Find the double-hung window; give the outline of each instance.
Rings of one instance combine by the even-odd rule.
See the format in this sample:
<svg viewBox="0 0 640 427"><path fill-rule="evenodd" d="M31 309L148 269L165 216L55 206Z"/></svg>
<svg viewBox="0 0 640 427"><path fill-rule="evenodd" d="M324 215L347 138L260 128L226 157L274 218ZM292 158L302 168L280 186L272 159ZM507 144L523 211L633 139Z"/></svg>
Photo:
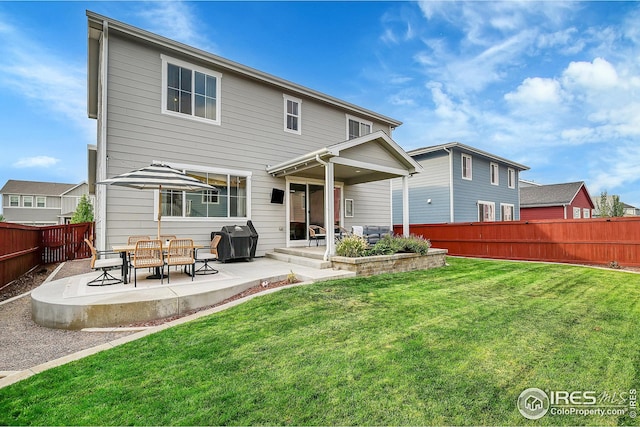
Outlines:
<svg viewBox="0 0 640 427"><path fill-rule="evenodd" d="M160 195L162 212L163 217L172 218L215 219L248 218L250 214L250 182L251 172L235 171L191 165L183 165L171 164L169 165L183 171L188 175L215 187L219 191L203 190L190 192L186 191L163 190Z"/></svg>
<svg viewBox="0 0 640 427"><path fill-rule="evenodd" d="M188 118L214 124L220 125L220 90L222 74L211 70L162 55L162 76L163 86L162 113Z"/></svg>
<svg viewBox="0 0 640 427"><path fill-rule="evenodd" d="M461 157L462 169L462 179L468 180L472 180L472 158L470 155L462 153Z"/></svg>
<svg viewBox="0 0 640 427"><path fill-rule="evenodd" d="M33 207L33 196L22 196L22 202L23 207Z"/></svg>
<svg viewBox="0 0 640 427"><path fill-rule="evenodd" d="M515 169L512 168L508 168L508 188L513 189L515 188L516 178Z"/></svg>
<svg viewBox="0 0 640 427"><path fill-rule="evenodd" d="M514 205L510 204L501 204L501 217L502 221L513 221L514 219Z"/></svg>
<svg viewBox="0 0 640 427"><path fill-rule="evenodd" d="M45 208L46 206L46 197L44 196L36 196L36 207L41 208Z"/></svg>
<svg viewBox="0 0 640 427"><path fill-rule="evenodd" d="M12 207L19 207L20 203L20 197L17 195L10 195L9 198L9 206Z"/></svg>
<svg viewBox="0 0 640 427"><path fill-rule="evenodd" d="M372 133L372 122L362 120L358 118L351 116L347 115L347 139L352 139Z"/></svg>
<svg viewBox="0 0 640 427"><path fill-rule="evenodd" d="M496 163L490 163L490 174L491 184L494 185L499 185L499 165Z"/></svg>
<svg viewBox="0 0 640 427"><path fill-rule="evenodd" d="M302 101L299 99L291 97L287 95L283 95L284 99L284 131L297 134L301 134L301 107Z"/></svg>

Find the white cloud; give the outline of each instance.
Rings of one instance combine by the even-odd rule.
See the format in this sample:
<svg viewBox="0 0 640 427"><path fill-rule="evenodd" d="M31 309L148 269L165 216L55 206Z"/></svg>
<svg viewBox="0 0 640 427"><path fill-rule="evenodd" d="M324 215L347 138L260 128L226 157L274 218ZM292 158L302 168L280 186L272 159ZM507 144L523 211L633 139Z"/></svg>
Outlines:
<svg viewBox="0 0 640 427"><path fill-rule="evenodd" d="M526 78L520 86L513 92L507 93L504 97L506 101L524 104L537 104L541 103L548 104L558 104L561 100L561 87L559 82L554 79L534 77L532 78Z"/></svg>
<svg viewBox="0 0 640 427"><path fill-rule="evenodd" d="M45 168L53 166L58 163L60 159L48 156L36 156L32 157L21 158L13 164L13 167L18 168L33 168L35 167L40 168Z"/></svg>
<svg viewBox="0 0 640 427"><path fill-rule="evenodd" d="M618 76L616 70L609 62L602 58L596 58L591 62L571 62L563 74L564 84L568 86L576 85L591 89L596 89L605 90L614 87L618 84Z"/></svg>
<svg viewBox="0 0 640 427"><path fill-rule="evenodd" d="M143 7L137 14L147 22L146 28L155 33L160 34L170 39L179 41L188 45L196 47L211 52L215 52L219 49L208 40L201 30L203 28L207 28L207 24L201 23L191 4L183 1L155 1L151 2L145 2Z"/></svg>

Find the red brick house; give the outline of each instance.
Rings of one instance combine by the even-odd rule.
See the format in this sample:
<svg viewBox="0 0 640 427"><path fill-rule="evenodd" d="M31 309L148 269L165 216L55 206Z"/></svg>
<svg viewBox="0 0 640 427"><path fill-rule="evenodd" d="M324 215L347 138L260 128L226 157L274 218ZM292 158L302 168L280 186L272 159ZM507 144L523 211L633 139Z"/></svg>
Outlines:
<svg viewBox="0 0 640 427"><path fill-rule="evenodd" d="M570 219L591 218L594 207L592 199L583 181L577 182L548 185L533 185L520 187L520 219L525 220L548 219Z"/></svg>

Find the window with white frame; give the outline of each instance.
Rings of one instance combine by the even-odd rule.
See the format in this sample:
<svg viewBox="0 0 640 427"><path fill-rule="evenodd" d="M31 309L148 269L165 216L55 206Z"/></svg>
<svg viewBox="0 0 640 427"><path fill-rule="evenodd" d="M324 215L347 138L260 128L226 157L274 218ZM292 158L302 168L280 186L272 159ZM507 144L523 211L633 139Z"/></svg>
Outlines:
<svg viewBox="0 0 640 427"><path fill-rule="evenodd" d="M352 139L372 133L372 122L360 119L353 116L347 115L347 139Z"/></svg>
<svg viewBox="0 0 640 427"><path fill-rule="evenodd" d="M573 210L573 218L576 219L580 219L581 217L581 208L577 207L574 207Z"/></svg>
<svg viewBox="0 0 640 427"><path fill-rule="evenodd" d="M494 185L499 185L499 167L497 163L490 163L490 174L491 184Z"/></svg>
<svg viewBox="0 0 640 427"><path fill-rule="evenodd" d="M587 219L591 217L591 210L587 208L584 208L583 211L583 218L587 218Z"/></svg>
<svg viewBox="0 0 640 427"><path fill-rule="evenodd" d="M20 203L20 197L17 195L10 195L9 198L9 206L12 207L19 207Z"/></svg>
<svg viewBox="0 0 640 427"><path fill-rule="evenodd" d="M461 155L462 167L462 179L468 180L472 180L472 159L471 155L465 154L464 153Z"/></svg>
<svg viewBox="0 0 640 427"><path fill-rule="evenodd" d="M490 222L495 221L495 203L491 202L478 201L478 220L481 222Z"/></svg>
<svg viewBox="0 0 640 427"><path fill-rule="evenodd" d="M301 134L301 105L302 101L299 99L291 97L287 95L283 95L284 97L284 131L297 134Z"/></svg>
<svg viewBox="0 0 640 427"><path fill-rule="evenodd" d="M515 188L516 178L515 169L511 168L508 168L508 188L512 188L511 189Z"/></svg>
<svg viewBox="0 0 640 427"><path fill-rule="evenodd" d="M220 124L220 88L222 74L196 65L162 55L163 102L162 113L185 117L214 124Z"/></svg>
<svg viewBox="0 0 640 427"><path fill-rule="evenodd" d="M36 196L36 207L41 208L45 208L46 206L46 197L44 196Z"/></svg>
<svg viewBox="0 0 640 427"><path fill-rule="evenodd" d="M22 196L22 206L25 207L33 207L33 196Z"/></svg>
<svg viewBox="0 0 640 427"><path fill-rule="evenodd" d="M250 198L250 172L234 171L228 171L223 169L178 165L170 165L184 171L188 175L217 188L218 193L208 190L203 190L191 192L183 191L163 190L161 196L162 216L170 218L192 218L211 219L248 218L248 205Z"/></svg>
<svg viewBox="0 0 640 427"><path fill-rule="evenodd" d="M512 204L501 204L501 217L502 221L513 221L514 219L514 205Z"/></svg>

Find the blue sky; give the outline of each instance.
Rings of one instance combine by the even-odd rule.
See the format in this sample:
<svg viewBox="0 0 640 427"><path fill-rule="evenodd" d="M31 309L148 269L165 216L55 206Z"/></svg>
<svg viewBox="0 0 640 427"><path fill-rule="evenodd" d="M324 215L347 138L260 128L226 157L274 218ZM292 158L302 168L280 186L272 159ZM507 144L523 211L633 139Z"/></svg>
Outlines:
<svg viewBox="0 0 640 427"><path fill-rule="evenodd" d="M86 9L209 51L238 62L346 100L405 122L392 136L405 150L457 141L530 166L521 177L546 184L584 180L592 195L617 194L627 203L640 207L640 2L487 2L204 2L0 2L0 187L9 179L77 183L87 179L86 145L95 143L95 121L86 117L86 61L87 44Z"/></svg>

